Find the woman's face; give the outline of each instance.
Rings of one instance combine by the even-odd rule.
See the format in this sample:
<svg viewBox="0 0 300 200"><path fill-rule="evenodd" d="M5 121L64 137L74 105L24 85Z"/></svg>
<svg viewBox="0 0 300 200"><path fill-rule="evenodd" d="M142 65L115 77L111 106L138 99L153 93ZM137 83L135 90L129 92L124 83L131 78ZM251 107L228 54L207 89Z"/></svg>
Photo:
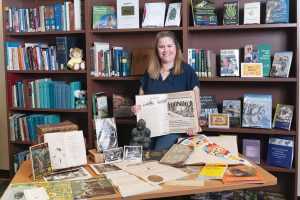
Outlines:
<svg viewBox="0 0 300 200"><path fill-rule="evenodd" d="M161 60L161 61L163 64L174 63L175 58L176 54L176 46L172 39L169 37L162 37L158 42L158 55Z"/></svg>

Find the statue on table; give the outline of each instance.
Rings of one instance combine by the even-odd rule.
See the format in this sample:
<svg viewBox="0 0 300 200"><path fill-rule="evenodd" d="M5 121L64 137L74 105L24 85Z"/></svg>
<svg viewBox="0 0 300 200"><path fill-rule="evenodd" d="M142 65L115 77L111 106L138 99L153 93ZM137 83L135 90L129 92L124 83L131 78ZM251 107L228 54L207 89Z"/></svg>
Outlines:
<svg viewBox="0 0 300 200"><path fill-rule="evenodd" d="M143 146L143 150L147 150L150 149L151 138L150 137L151 132L149 128L146 127L146 122L142 119L141 119L137 122L137 126L136 127L132 129L131 134L132 134L132 138L131 145L134 146Z"/></svg>

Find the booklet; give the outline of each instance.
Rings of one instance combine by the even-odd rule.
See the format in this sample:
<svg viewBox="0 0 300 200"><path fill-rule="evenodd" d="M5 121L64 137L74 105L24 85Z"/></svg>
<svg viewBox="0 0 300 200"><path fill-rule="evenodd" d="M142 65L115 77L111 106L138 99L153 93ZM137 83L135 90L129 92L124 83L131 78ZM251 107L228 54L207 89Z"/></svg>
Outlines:
<svg viewBox="0 0 300 200"><path fill-rule="evenodd" d="M151 137L166 135L170 133L185 133L187 129L192 128L196 133L199 127L198 122L196 102L195 95L194 91L187 91L181 92L164 94L142 95L136 95L136 105L141 105L141 110L137 114L137 120L144 119L146 123L146 127L151 130Z"/></svg>

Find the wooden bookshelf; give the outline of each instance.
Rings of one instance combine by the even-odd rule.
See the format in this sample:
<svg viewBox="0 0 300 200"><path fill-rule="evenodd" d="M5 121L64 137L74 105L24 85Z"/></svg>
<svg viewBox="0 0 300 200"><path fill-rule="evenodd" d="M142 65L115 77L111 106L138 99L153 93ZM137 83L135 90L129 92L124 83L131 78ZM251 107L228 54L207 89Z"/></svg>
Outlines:
<svg viewBox="0 0 300 200"><path fill-rule="evenodd" d="M219 69L219 55L220 49L240 49L240 53L247 43L257 44L266 43L271 44L271 49L272 58L275 51L294 51L292 65L289 78L251 78L229 77L200 78L200 91L202 95L209 94L214 94L220 107L223 99L242 99L243 93L272 94L273 100L272 104L273 114L277 103L296 105L295 113L290 131L242 128L216 129L203 128L203 133L208 135L225 134L233 134L238 135L240 149L242 138L261 139L261 153L262 161L266 160L268 138L272 135L287 135L294 136L295 151L294 149L293 169L286 169L265 164L260 165L278 178L278 185L274 187L269 187L265 190L276 192L281 191L290 199L296 199L297 195L298 161L298 125L299 115L298 111L299 105L299 37L300 33L299 22L299 13L300 7L297 0L290 0L290 23L284 24L264 24L264 15L265 1L261 1L262 7L261 24L255 25L243 25L243 5L254 0L239 0L240 10L240 25L224 26L193 26L190 0L182 0L182 18L180 27L151 28L123 29L111 29L93 30L91 26L92 22L92 7L96 5L116 5L116 0L84 0L84 27L79 31L19 33L6 33L4 28L4 44L9 41L28 42L46 41L54 46L56 36L74 36L83 44L84 54L87 69L83 71L6 71L6 83L31 78L41 78L50 77L56 80L74 81L82 80L83 88L87 89L88 99L88 105L87 110L35 109L8 108L8 118L11 114L20 112L29 113L60 113L63 119L68 119L79 124L80 129L83 129L87 144L87 149L94 148L94 138L91 94L103 91L108 97L109 113L112 117L112 94L138 94L140 76L124 77L91 77L90 58L90 49L94 42L107 42L112 46L122 46L128 50L152 48L157 32L166 30L174 32L180 42L184 59L187 60L188 48L197 48L213 50L217 53L217 69ZM6 0L2 3L4 23L6 19L5 6L27 8L40 6L66 2L62 0L51 2L46 0L36 1L14 0ZM118 129L119 141L121 145L128 144L131 136L130 132L136 123L134 118L116 119ZM13 175L13 164L12 155L26 149L31 144L8 141L11 175ZM216 8L219 24L222 24L223 4L224 0L216 1ZM141 22L144 5L149 0L139 0L140 24ZM288 175L290 188L286 186L287 181L284 180ZM180 0L164 0L168 4ZM7 88L7 95L10 94Z"/></svg>

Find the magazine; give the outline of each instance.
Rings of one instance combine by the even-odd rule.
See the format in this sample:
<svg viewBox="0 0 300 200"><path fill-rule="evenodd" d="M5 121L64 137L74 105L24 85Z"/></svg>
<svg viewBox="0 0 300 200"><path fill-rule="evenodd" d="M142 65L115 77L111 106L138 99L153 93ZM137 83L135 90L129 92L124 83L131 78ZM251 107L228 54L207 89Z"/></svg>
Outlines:
<svg viewBox="0 0 300 200"><path fill-rule="evenodd" d="M170 133L185 133L187 129L192 128L196 132L199 130L198 121L196 103L194 91L187 91L185 92L172 93L164 94L144 95L140 95L136 96L136 105L141 105L141 110L137 114L137 120L144 119L147 127L151 130L151 137L166 135Z"/></svg>

